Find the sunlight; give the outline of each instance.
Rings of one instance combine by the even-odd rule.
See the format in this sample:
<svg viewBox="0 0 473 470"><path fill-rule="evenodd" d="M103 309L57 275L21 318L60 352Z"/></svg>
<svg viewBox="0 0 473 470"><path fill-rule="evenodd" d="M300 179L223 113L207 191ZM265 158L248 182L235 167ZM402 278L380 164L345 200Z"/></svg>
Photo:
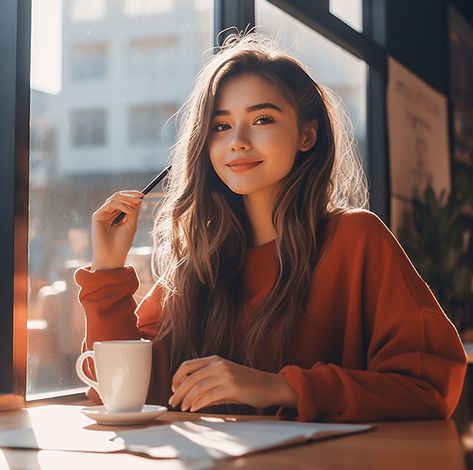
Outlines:
<svg viewBox="0 0 473 470"><path fill-rule="evenodd" d="M61 90L62 37L62 0L32 0L32 7L31 58L31 88L53 94L58 94Z"/></svg>
<svg viewBox="0 0 473 470"><path fill-rule="evenodd" d="M0 450L0 470L10 470L10 466L9 465L5 455L4 452Z"/></svg>
<svg viewBox="0 0 473 470"><path fill-rule="evenodd" d="M185 437L190 441L204 448L213 458L221 458L224 456L239 456L248 452L248 447L235 441L236 437L220 431L190 422L186 422L175 425L171 425L171 429L177 433Z"/></svg>
<svg viewBox="0 0 473 470"><path fill-rule="evenodd" d="M89 468L98 468L120 470L127 470L139 467L144 470L150 469L155 470L157 468L164 470L184 470L188 468L196 468L181 461L173 460L168 461L164 460L157 461L152 459L123 453L115 454L84 453L78 452L47 451L40 451L37 456L40 470L47 470L63 469L72 470L83 470Z"/></svg>
<svg viewBox="0 0 473 470"><path fill-rule="evenodd" d="M117 442L111 442L116 436L116 432L90 429L86 429L94 422L79 412L80 407L75 407L55 405L32 408L27 409L30 420L33 434L32 438L36 441L38 448L47 449L56 449L79 450L110 452L123 449L123 445Z"/></svg>

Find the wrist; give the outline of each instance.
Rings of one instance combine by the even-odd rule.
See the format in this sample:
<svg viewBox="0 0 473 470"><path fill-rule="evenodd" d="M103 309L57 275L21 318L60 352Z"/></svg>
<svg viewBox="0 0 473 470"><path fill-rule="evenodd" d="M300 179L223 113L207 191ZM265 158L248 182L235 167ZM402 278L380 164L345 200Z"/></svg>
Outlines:
<svg viewBox="0 0 473 470"><path fill-rule="evenodd" d="M273 386L274 394L274 405L283 406L291 408L297 408L297 396L295 392L288 384L282 375L274 374L274 388Z"/></svg>
<svg viewBox="0 0 473 470"><path fill-rule="evenodd" d="M91 269L94 271L102 270L106 270L122 268L125 266L125 262L118 262L108 261L108 262L97 260L99 261L97 261L93 259L91 265Z"/></svg>

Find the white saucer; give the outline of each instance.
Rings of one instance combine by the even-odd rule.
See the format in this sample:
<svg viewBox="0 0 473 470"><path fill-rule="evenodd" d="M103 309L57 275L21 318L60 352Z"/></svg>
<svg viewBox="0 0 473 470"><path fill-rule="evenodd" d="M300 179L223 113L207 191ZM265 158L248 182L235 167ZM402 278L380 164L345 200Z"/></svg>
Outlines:
<svg viewBox="0 0 473 470"><path fill-rule="evenodd" d="M86 416L94 420L99 424L106 425L130 425L143 424L152 421L153 419L167 411L166 407L158 405L144 405L143 409L139 412L119 412L111 413L106 410L104 405L99 406L87 407L80 410Z"/></svg>

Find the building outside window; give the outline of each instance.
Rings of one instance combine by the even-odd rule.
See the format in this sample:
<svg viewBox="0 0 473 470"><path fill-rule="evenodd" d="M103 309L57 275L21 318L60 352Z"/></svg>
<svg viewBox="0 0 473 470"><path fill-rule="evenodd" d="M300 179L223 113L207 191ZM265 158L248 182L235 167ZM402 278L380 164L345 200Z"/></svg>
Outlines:
<svg viewBox="0 0 473 470"><path fill-rule="evenodd" d="M70 119L71 142L74 147L93 147L105 145L106 141L106 111L102 109L93 109L89 110L72 111Z"/></svg>
<svg viewBox="0 0 473 470"><path fill-rule="evenodd" d="M28 350L26 396L28 400L85 390L84 385L76 376L74 367L84 333L84 315L77 301L78 290L73 278L74 270L91 262L90 233L91 214L113 193L123 189L140 189L166 165L175 136L175 121L171 118L187 97L196 74L207 57L203 52L212 48L213 1L163 0L104 1L74 0L56 3L57 11L51 6L45 15L43 0L32 0L32 49L29 242ZM143 204L139 227L127 262L136 266L141 282L137 300L151 287L153 281L150 268L152 215L161 195L158 191L147 196ZM57 51L53 54L44 54L45 49Z"/></svg>
<svg viewBox="0 0 473 470"><path fill-rule="evenodd" d="M177 110L176 104L152 104L129 107L129 140L130 144L146 144L159 142L162 138L162 130L166 122Z"/></svg>
<svg viewBox="0 0 473 470"><path fill-rule="evenodd" d="M106 77L107 71L108 49L106 44L98 42L100 43L91 43L73 44L71 52L71 75L73 79L78 80L97 79Z"/></svg>

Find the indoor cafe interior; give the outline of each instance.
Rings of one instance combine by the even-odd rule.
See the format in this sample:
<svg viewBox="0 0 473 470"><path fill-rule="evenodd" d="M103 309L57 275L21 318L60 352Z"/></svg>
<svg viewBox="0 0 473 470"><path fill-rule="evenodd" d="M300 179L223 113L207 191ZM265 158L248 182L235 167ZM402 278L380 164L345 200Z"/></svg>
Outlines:
<svg viewBox="0 0 473 470"><path fill-rule="evenodd" d="M473 469L473 1L457 0L2 0L0 7L0 320L0 469L276 469Z"/></svg>

